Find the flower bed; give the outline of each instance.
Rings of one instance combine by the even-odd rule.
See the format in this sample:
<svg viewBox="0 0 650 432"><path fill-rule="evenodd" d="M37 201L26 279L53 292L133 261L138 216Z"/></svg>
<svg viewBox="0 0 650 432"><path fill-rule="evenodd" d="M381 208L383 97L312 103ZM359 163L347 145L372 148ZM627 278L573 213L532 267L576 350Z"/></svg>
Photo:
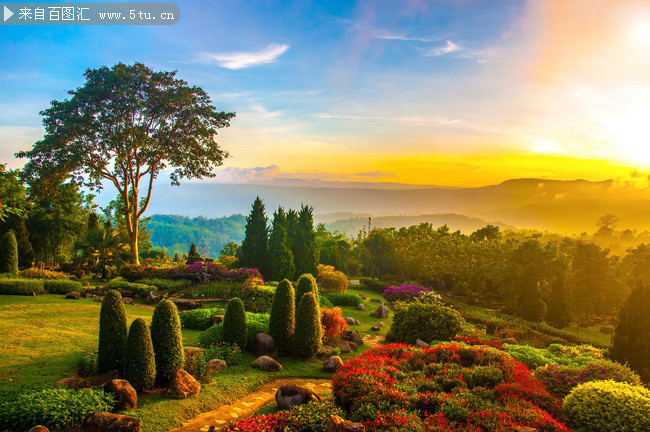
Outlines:
<svg viewBox="0 0 650 432"><path fill-rule="evenodd" d="M404 284L398 287L392 286L383 291L382 295L388 302L403 301L408 301L414 298L419 297L422 293L426 292L430 292L430 289L425 287L414 284L406 285Z"/></svg>

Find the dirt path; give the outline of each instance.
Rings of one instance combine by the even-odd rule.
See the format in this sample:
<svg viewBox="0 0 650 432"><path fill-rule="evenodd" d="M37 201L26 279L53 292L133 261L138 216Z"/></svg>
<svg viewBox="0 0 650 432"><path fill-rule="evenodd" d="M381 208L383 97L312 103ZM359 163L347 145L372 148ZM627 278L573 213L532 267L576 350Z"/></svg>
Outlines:
<svg viewBox="0 0 650 432"><path fill-rule="evenodd" d="M322 396L329 396L331 393L331 380L327 379L313 379L287 378L285 379L278 379L264 385L251 394L228 405L225 405L215 410L204 413L184 423L180 428L174 429L169 432L197 432L220 431L228 425L231 421L249 416L274 399L277 389L284 384L295 384L311 388L316 392Z"/></svg>

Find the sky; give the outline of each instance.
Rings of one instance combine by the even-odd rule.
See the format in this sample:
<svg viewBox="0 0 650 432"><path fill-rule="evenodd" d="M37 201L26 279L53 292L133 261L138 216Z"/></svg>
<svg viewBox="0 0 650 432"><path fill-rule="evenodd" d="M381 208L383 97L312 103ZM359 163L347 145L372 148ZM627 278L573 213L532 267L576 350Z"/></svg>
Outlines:
<svg viewBox="0 0 650 432"><path fill-rule="evenodd" d="M85 69L139 61L156 70L177 70L177 76L206 90L219 110L237 112L229 128L221 130L216 140L232 155L217 172L216 182L271 184L276 179L304 179L316 181L385 182L454 186L483 186L514 178L588 179L643 178L650 169L650 3L646 0L559 0L315 1L218 1L175 1L182 13L179 23L169 26L0 26L0 161L15 169L25 162L12 157L15 152L28 149L44 135L39 112L83 84Z"/></svg>

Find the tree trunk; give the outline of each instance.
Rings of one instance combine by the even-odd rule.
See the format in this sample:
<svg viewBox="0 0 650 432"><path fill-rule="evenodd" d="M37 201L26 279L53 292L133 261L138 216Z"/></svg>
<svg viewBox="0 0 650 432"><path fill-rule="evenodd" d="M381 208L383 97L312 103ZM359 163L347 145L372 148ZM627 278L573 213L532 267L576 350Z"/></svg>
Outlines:
<svg viewBox="0 0 650 432"><path fill-rule="evenodd" d="M136 265L140 265L139 259L138 240L138 230L136 227L136 229L129 233L129 240L130 248L134 258L133 257L135 266ZM137 221L136 224L137 226Z"/></svg>

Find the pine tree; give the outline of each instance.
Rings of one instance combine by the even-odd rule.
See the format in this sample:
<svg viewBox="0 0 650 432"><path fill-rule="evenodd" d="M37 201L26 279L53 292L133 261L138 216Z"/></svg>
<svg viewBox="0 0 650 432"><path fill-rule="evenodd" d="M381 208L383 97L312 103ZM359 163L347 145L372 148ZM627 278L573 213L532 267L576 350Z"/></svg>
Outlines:
<svg viewBox="0 0 650 432"><path fill-rule="evenodd" d="M295 305L297 306L305 293L311 292L315 295L318 300L319 294L318 286L316 280L312 274L307 273L300 276L297 282L296 295Z"/></svg>
<svg viewBox="0 0 650 432"><path fill-rule="evenodd" d="M197 262L202 261L202 258L198 252L197 251L196 246L193 241L191 244L190 250L188 254L187 261L186 259L187 264L191 265Z"/></svg>
<svg viewBox="0 0 650 432"><path fill-rule="evenodd" d="M566 283L563 277L557 277L552 286L550 296L548 302L548 307L546 315L546 322L550 325L557 328L564 328L570 324L571 320L569 305L568 291Z"/></svg>
<svg viewBox="0 0 650 432"><path fill-rule="evenodd" d="M619 322L613 337L613 342L610 352L611 358L623 364L626 363L640 375L644 382L650 383L650 331L650 316L648 309L650 302L650 289L639 282L638 286L631 292L619 315Z"/></svg>
<svg viewBox="0 0 650 432"><path fill-rule="evenodd" d="M246 347L247 337L247 330L246 317L243 303L239 298L235 297L229 301L224 315L223 324L223 341L226 343L237 344L243 351Z"/></svg>
<svg viewBox="0 0 650 432"><path fill-rule="evenodd" d="M305 358L310 358L315 356L321 349L323 332L320 320L320 310L316 296L310 292L303 296L298 306L296 314L296 324L294 336L293 349L294 355Z"/></svg>
<svg viewBox="0 0 650 432"><path fill-rule="evenodd" d="M156 369L153 346L149 329L142 318L137 318L131 325L129 331L126 346L126 352L124 360L124 377L138 391L149 388L155 383Z"/></svg>
<svg viewBox="0 0 650 432"><path fill-rule="evenodd" d="M156 307L153 314L150 330L155 357L156 369L156 376L158 381L165 382L171 378L177 371L183 367L185 360L181 332L181 326L176 305L171 300L163 300Z"/></svg>
<svg viewBox="0 0 650 432"><path fill-rule="evenodd" d="M274 213L273 224L268 246L266 271L265 276L269 280L278 281L287 278L293 278L296 270L291 250L287 247L286 220L285 214L283 208L279 207L278 211Z"/></svg>
<svg viewBox="0 0 650 432"><path fill-rule="evenodd" d="M297 274L301 274L305 273L316 274L319 261L318 250L316 244L315 233L313 223L313 207L303 205L299 213L298 223L292 249L294 256L294 262L297 270Z"/></svg>
<svg viewBox="0 0 650 432"><path fill-rule="evenodd" d="M268 220L265 214L265 207L259 196L254 201L250 215L246 219L245 237L242 243L240 263L244 267L253 267L258 268L263 274L266 269L267 246L268 240L268 228L267 226Z"/></svg>
<svg viewBox="0 0 650 432"><path fill-rule="evenodd" d="M285 279L278 284L274 295L270 313L269 324L269 334L276 341L279 351L285 353L290 353L293 341L295 329L295 295L293 287L289 280Z"/></svg>
<svg viewBox="0 0 650 432"><path fill-rule="evenodd" d="M121 294L115 290L110 290L103 299L100 312L99 333L97 365L97 373L102 374L112 370L123 371L123 363L127 339L127 332L126 317L123 300Z"/></svg>

